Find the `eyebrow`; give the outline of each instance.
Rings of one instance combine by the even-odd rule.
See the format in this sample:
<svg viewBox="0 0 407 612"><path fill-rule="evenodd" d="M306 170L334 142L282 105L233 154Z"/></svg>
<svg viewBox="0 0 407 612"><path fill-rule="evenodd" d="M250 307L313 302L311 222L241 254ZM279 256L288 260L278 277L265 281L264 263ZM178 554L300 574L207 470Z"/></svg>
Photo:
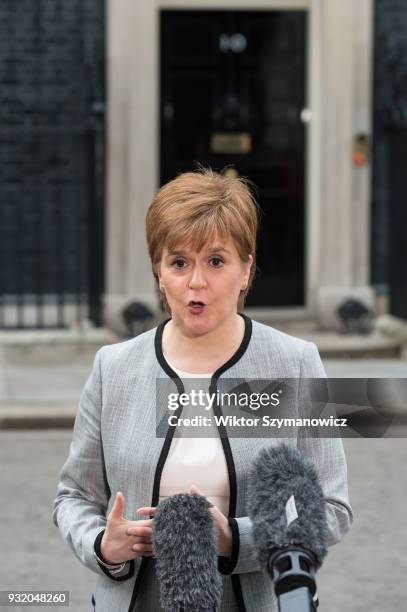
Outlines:
<svg viewBox="0 0 407 612"><path fill-rule="evenodd" d="M216 246L209 249L208 250L209 253L220 252L222 251L231 254L230 251L225 248L221 246ZM172 251L166 255L168 257L176 255L184 255L186 251L178 250L176 251Z"/></svg>

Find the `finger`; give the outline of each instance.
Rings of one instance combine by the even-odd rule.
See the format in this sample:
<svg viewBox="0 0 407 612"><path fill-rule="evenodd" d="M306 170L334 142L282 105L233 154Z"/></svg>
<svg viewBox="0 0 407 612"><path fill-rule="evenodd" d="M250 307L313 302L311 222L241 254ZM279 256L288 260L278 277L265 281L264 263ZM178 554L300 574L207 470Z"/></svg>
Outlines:
<svg viewBox="0 0 407 612"><path fill-rule="evenodd" d="M128 535L138 535L146 537L151 537L152 532L152 528L149 526L132 526L134 527L129 527L126 531L127 536Z"/></svg>
<svg viewBox="0 0 407 612"><path fill-rule="evenodd" d="M111 510L110 513L109 517L110 519L119 520L123 518L124 509L125 505L125 499L123 493L119 491L116 494L115 500Z"/></svg>
<svg viewBox="0 0 407 612"><path fill-rule="evenodd" d="M204 494L196 485L192 484L190 487L189 492L192 493L197 493L204 496Z"/></svg>
<svg viewBox="0 0 407 612"><path fill-rule="evenodd" d="M150 515L151 514L155 514L156 510L156 508L154 507L141 507L136 510L137 513L142 514L146 514Z"/></svg>
<svg viewBox="0 0 407 612"><path fill-rule="evenodd" d="M198 494L204 497L210 504L209 510L216 507L202 491L195 485L190 485L190 487L189 492Z"/></svg>
<svg viewBox="0 0 407 612"><path fill-rule="evenodd" d="M195 485L191 485L189 491L189 492L193 494L193 493L198 494L204 497L209 501L210 501L203 491L200 489Z"/></svg>
<svg viewBox="0 0 407 612"><path fill-rule="evenodd" d="M143 524L141 525L139 525L144 527L147 526L148 528L152 528L154 525L154 518L150 518L152 519L145 519L137 521L135 521Z"/></svg>
<svg viewBox="0 0 407 612"><path fill-rule="evenodd" d="M153 552L153 549L152 545L142 544L135 544L132 546L132 550L140 554L151 553Z"/></svg>
<svg viewBox="0 0 407 612"><path fill-rule="evenodd" d="M138 543L150 545L152 544L152 538L147 536L141 536L133 535L128 537L132 538L131 539L130 544L133 545Z"/></svg>

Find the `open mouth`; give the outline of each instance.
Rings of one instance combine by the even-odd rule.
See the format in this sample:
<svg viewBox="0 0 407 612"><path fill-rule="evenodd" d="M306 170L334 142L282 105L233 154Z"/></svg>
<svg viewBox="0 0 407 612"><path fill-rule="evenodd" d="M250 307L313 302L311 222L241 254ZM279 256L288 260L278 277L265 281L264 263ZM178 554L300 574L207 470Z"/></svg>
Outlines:
<svg viewBox="0 0 407 612"><path fill-rule="evenodd" d="M188 304L189 308L190 307L196 308L205 306L205 303L201 301L193 301L191 300Z"/></svg>

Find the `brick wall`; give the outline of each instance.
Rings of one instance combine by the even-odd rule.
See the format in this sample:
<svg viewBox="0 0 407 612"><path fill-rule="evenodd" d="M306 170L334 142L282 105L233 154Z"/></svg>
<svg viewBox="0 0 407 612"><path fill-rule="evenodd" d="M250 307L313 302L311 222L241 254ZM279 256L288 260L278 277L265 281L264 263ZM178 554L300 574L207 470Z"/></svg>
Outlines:
<svg viewBox="0 0 407 612"><path fill-rule="evenodd" d="M94 100L104 100L104 0L2 0L0 4L0 276L0 294L82 293L87 291L89 253L89 194L92 177L89 168L89 149L92 133L89 129L92 118L91 107Z"/></svg>

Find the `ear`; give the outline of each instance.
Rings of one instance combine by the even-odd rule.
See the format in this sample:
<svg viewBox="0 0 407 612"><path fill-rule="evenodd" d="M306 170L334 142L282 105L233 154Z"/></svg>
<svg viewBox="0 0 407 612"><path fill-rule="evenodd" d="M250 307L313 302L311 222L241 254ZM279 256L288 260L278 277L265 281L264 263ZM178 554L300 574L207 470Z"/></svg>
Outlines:
<svg viewBox="0 0 407 612"><path fill-rule="evenodd" d="M159 283L161 282L161 262L158 262L155 266L155 272L157 275Z"/></svg>
<svg viewBox="0 0 407 612"><path fill-rule="evenodd" d="M245 267L245 280L247 284L248 282L250 277L250 273L253 262L253 257L250 253L248 256L248 261L244 263Z"/></svg>

